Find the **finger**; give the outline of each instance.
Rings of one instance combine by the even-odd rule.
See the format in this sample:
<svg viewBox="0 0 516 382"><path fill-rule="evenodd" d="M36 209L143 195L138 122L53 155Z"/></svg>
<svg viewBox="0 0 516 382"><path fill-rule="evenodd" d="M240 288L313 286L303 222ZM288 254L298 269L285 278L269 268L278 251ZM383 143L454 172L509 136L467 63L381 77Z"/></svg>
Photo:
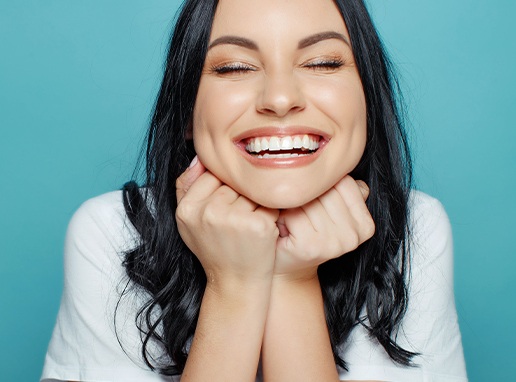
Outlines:
<svg viewBox="0 0 516 382"><path fill-rule="evenodd" d="M365 203L364 193L361 191L366 189L365 188L361 188L358 183L353 180L349 175L335 185L334 188L341 194L344 201L348 207L350 214L358 225L357 231L361 242L366 240L373 236L375 228L374 222L370 213Z"/></svg>
<svg viewBox="0 0 516 382"><path fill-rule="evenodd" d="M327 210L321 202L320 198L317 198L306 204L300 207L301 208L309 220L311 225L316 232L323 232L329 229L334 222L329 215Z"/></svg>
<svg viewBox="0 0 516 382"><path fill-rule="evenodd" d="M277 209L272 209L261 206L258 205L254 212L257 214L263 214L266 218L271 220L275 222L279 219L280 211Z"/></svg>
<svg viewBox="0 0 516 382"><path fill-rule="evenodd" d="M312 223L301 206L297 208L283 210L279 213L278 222L280 222L288 232L288 235L294 240L299 237L306 236L306 233L314 230Z"/></svg>
<svg viewBox="0 0 516 382"><path fill-rule="evenodd" d="M216 199L218 203L227 205L232 204L241 196L238 193L228 186L224 184L222 184L219 188L214 191L211 197L212 199Z"/></svg>
<svg viewBox="0 0 516 382"><path fill-rule="evenodd" d="M197 156L195 156L190 165L179 177L176 181L176 192L177 202L179 203L193 184L206 170L205 168L199 160Z"/></svg>
<svg viewBox="0 0 516 382"><path fill-rule="evenodd" d="M289 231L286 225L284 216L280 214L277 221L276 220L276 224L279 230L279 237L283 238L284 237L288 237L290 232Z"/></svg>
<svg viewBox="0 0 516 382"><path fill-rule="evenodd" d="M246 211L250 213L256 214L256 216L263 216L264 220L269 222L272 224L278 221L279 213L279 209L272 209L261 206L250 199L242 195L238 195L238 198L232 203L232 207L238 209L242 211ZM279 227L276 223L275 226L279 228Z"/></svg>
<svg viewBox="0 0 516 382"><path fill-rule="evenodd" d="M366 201L369 195L370 190L369 189L369 188L365 182L361 180L356 180L356 184L357 184L363 197L364 201Z"/></svg>
<svg viewBox="0 0 516 382"><path fill-rule="evenodd" d="M280 214L280 210L276 209L273 209L261 206L257 206L259 207L254 211L257 213L262 213L266 215L267 216L271 217L274 221L278 220Z"/></svg>
<svg viewBox="0 0 516 382"><path fill-rule="evenodd" d="M282 253L287 254L290 261L294 261L293 255L299 255L300 252L312 254L316 252L315 248L319 246L314 236L315 232L311 224L312 224L310 220L301 207L280 211L277 223L278 229L281 230L281 235L279 235L277 243L277 256Z"/></svg>
<svg viewBox="0 0 516 382"><path fill-rule="evenodd" d="M349 207L367 208L365 204L365 200L368 195L368 188L366 184L362 181L355 181L351 176L347 175L347 176L340 180L333 188L338 191L338 192Z"/></svg>
<svg viewBox="0 0 516 382"><path fill-rule="evenodd" d="M237 193L238 197L232 203L234 207L244 210L249 211L255 211L259 206L259 205L246 197L238 194Z"/></svg>
<svg viewBox="0 0 516 382"><path fill-rule="evenodd" d="M200 175L193 184L191 184L189 188L187 194L182 188L181 191L178 188L178 193L180 192L184 194L180 200L178 197L178 202L185 199L196 200L204 200L208 198L216 191L222 186L222 182L209 171L206 171Z"/></svg>
<svg viewBox="0 0 516 382"><path fill-rule="evenodd" d="M336 226L343 227L345 223L349 221L350 218L352 218L348 206L339 191L333 187L320 197L318 198L326 213L331 220Z"/></svg>

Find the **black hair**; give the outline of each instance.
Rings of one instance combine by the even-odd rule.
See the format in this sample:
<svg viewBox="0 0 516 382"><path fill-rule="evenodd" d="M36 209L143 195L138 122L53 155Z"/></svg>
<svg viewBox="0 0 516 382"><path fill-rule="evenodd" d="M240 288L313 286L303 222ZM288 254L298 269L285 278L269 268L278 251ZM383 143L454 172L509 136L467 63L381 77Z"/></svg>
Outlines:
<svg viewBox="0 0 516 382"><path fill-rule="evenodd" d="M142 356L149 367L167 375L181 374L186 362L189 342L194 334L206 281L204 270L196 257L186 246L179 235L175 219L176 203L175 182L196 154L191 141L185 138L192 122L192 115L218 0L186 0L172 33L163 79L154 110L147 139L145 184L142 189L133 181L124 185L123 192L126 213L140 236L139 246L125 254L124 265L131 284L144 289L150 298L137 313L136 323L142 334ZM335 0L347 27L367 103L367 141L364 155L351 175L368 183L371 194L366 202L377 228L374 236L354 251L319 266L318 273L323 294L326 318L336 364L346 369L346 363L338 353L355 325L363 325L373 339L377 340L396 363L409 366L415 354L400 347L396 342L396 333L407 306L408 202L412 178L411 162L403 122L399 87L391 64L365 5L362 0ZM160 362L149 354L150 342L157 342L166 354Z"/></svg>

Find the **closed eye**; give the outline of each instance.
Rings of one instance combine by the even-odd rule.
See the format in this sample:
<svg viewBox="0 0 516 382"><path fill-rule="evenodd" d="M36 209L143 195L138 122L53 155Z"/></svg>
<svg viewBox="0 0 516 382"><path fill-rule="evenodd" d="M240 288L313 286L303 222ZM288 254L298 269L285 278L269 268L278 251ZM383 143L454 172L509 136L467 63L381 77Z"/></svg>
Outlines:
<svg viewBox="0 0 516 382"><path fill-rule="evenodd" d="M343 66L344 62L340 59L320 59L322 60L317 60L308 62L304 64L303 63L303 67L314 70L323 70L321 71L327 70L332 71L330 70L335 70Z"/></svg>
<svg viewBox="0 0 516 382"><path fill-rule="evenodd" d="M229 64L225 64L214 66L211 68L212 72L213 72L219 75L236 74L243 74L249 72L257 70L252 66L241 63L227 63Z"/></svg>

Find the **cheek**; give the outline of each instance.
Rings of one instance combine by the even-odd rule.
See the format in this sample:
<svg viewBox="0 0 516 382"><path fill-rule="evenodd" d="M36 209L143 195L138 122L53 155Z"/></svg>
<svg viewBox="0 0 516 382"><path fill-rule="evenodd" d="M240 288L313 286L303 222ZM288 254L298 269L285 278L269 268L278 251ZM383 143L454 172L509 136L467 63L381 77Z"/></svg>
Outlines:
<svg viewBox="0 0 516 382"><path fill-rule="evenodd" d="M252 96L248 85L237 83L223 83L214 79L208 78L201 81L193 113L193 138L195 149L202 163L212 172L219 175L222 180L226 178L226 174L231 158L232 137L234 133L234 126L252 104Z"/></svg>
<svg viewBox="0 0 516 382"><path fill-rule="evenodd" d="M224 131L237 121L239 117L247 111L252 104L253 96L248 84L235 82L233 83L224 83L213 80L206 80L206 83L201 83L196 101L194 112L194 134L196 130L205 134L215 134L219 131Z"/></svg>
<svg viewBox="0 0 516 382"><path fill-rule="evenodd" d="M339 81L340 80L331 81L317 86L312 91L313 98L319 109L323 111L337 126L350 128L353 127L359 128L363 127L365 130L366 122L366 105L365 98L361 84L358 78L352 78L351 80Z"/></svg>
<svg viewBox="0 0 516 382"><path fill-rule="evenodd" d="M363 155L365 149L367 138L367 111L365 97L358 75L342 79L328 82L312 93L318 95L314 101L321 112L332 121L334 132L334 137L336 146L332 147L331 153L328 159L332 164L328 168L339 169L333 174L326 173L327 178L337 182L343 175L347 174L353 170L359 162Z"/></svg>

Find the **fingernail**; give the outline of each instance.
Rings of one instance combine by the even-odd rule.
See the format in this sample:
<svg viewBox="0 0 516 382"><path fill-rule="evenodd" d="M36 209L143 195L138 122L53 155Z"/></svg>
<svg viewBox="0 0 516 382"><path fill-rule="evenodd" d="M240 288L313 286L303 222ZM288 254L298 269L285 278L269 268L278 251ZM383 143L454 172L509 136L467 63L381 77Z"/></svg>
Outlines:
<svg viewBox="0 0 516 382"><path fill-rule="evenodd" d="M194 167L197 163L198 162L198 158L197 155L196 155L191 162L189 166L189 168L190 168Z"/></svg>

